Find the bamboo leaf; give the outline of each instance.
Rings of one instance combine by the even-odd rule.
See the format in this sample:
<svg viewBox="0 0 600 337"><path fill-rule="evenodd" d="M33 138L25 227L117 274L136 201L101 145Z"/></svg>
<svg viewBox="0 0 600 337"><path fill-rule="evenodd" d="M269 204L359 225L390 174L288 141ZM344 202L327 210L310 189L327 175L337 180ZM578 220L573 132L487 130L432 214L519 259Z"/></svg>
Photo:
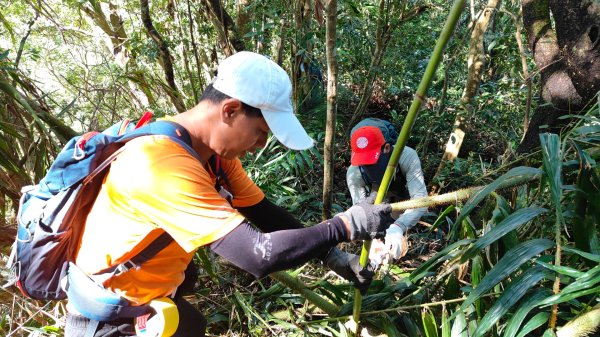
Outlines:
<svg viewBox="0 0 600 337"><path fill-rule="evenodd" d="M422 321L424 330L427 337L438 337L438 330L436 321L434 316L428 308L427 308L422 311Z"/></svg>
<svg viewBox="0 0 600 337"><path fill-rule="evenodd" d="M586 152L581 150L579 146L575 145L578 155L580 168L577 180L577 185L578 189L575 195L575 212L578 217L577 221L573 221L573 234L575 246L580 249L588 252L592 252L596 248L594 242L597 238L597 231L592 209L596 207L600 201L598 197L599 194L598 185L593 182L598 179L595 168L597 163Z"/></svg>
<svg viewBox="0 0 600 337"><path fill-rule="evenodd" d="M478 337L482 336L497 322L504 316L513 305L523 297L528 290L544 278L550 278L552 275L542 267L537 266L529 269L511 281L509 285L502 293L499 299L495 301L492 306L479 323L474 333L473 337Z"/></svg>
<svg viewBox="0 0 600 337"><path fill-rule="evenodd" d="M417 336L422 335L419 330L418 327L417 323L413 320L411 316L407 314L403 314L402 317L402 321L406 329L407 334L410 336Z"/></svg>
<svg viewBox="0 0 600 337"><path fill-rule="evenodd" d="M459 217L456 219L456 223L462 222L467 215L483 200L492 192L496 190L501 184L509 180L517 178L521 178L532 177L541 174L541 170L529 167L517 167L512 169L479 191L471 198L466 202L464 206L461 210Z"/></svg>
<svg viewBox="0 0 600 337"><path fill-rule="evenodd" d="M525 318L533 308L537 306L540 302L551 294L550 290L544 289L538 289L531 295L527 296L516 311L507 323L504 332L503 337L513 337L517 334L518 330Z"/></svg>
<svg viewBox="0 0 600 337"><path fill-rule="evenodd" d="M548 179L548 182L550 186L552 198L556 206L560 208L560 198L562 194L561 185L561 166L562 162L560 152L560 137L556 134L546 133L542 133L538 136L540 137L541 147L543 155L543 163L544 171Z"/></svg>
<svg viewBox="0 0 600 337"><path fill-rule="evenodd" d="M449 205L438 217L435 221L431 227L427 232L428 234L432 232L438 228L448 214L455 210L455 206L453 205Z"/></svg>
<svg viewBox="0 0 600 337"><path fill-rule="evenodd" d="M597 262L600 263L600 254L594 254L583 251L578 249L565 246L561 248L565 251L577 254L591 261Z"/></svg>
<svg viewBox="0 0 600 337"><path fill-rule="evenodd" d="M461 306L463 310L488 291L516 270L523 264L527 262L532 258L547 249L551 248L555 244L551 241L546 239L535 239L523 243L510 250L506 254L485 276L481 282L469 295L465 301Z"/></svg>
<svg viewBox="0 0 600 337"><path fill-rule="evenodd" d="M540 312L537 314L525 324L523 328L516 337L524 337L534 330L541 326L547 322L550 315L549 313L545 312Z"/></svg>
<svg viewBox="0 0 600 337"><path fill-rule="evenodd" d="M448 315L446 307L444 306L442 310L441 327L441 333L442 337L451 337L451 330L450 323L448 319Z"/></svg>
<svg viewBox="0 0 600 337"><path fill-rule="evenodd" d="M561 292L563 293L567 293L584 289L588 288L600 283L600 265L596 266L583 274L573 282L565 287Z"/></svg>
<svg viewBox="0 0 600 337"><path fill-rule="evenodd" d="M589 289L565 294L561 293L550 297L542 302L541 304L545 306L549 306L550 305L563 303L577 298L591 294L597 295L600 291L600 286L593 288Z"/></svg>
<svg viewBox="0 0 600 337"><path fill-rule="evenodd" d="M511 231L541 214L547 212L547 209L536 207L531 207L529 208L522 208L511 214L480 238L461 256L461 263L465 262L479 253L483 249L499 239Z"/></svg>
<svg viewBox="0 0 600 337"><path fill-rule="evenodd" d="M577 278L582 277L585 273L576 269L565 266L557 266L549 264L539 260L538 260L534 262L542 266L559 274L568 276L573 278Z"/></svg>
<svg viewBox="0 0 600 337"><path fill-rule="evenodd" d="M451 332L451 336L454 337L469 337L468 333L466 319L464 314L460 309L454 314L456 315L456 319L454 321Z"/></svg>

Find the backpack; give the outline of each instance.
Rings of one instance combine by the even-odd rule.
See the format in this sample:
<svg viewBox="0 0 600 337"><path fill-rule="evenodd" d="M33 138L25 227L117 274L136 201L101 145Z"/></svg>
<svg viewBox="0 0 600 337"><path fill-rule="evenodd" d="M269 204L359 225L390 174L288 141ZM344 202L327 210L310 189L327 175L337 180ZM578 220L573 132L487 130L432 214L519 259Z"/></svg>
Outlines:
<svg viewBox="0 0 600 337"><path fill-rule="evenodd" d="M394 145L398 137L398 133L392 123L386 120L381 119L377 118L366 118L361 121L354 126L351 130L351 134L355 132L355 130L361 127L366 126L376 126L381 130L383 135L386 142Z"/></svg>
<svg viewBox="0 0 600 337"><path fill-rule="evenodd" d="M17 236L8 265L12 272L13 282L25 296L35 299L51 300L67 298L67 294L61 282L73 267L76 254L87 216L96 198L111 162L121 153L127 142L140 136L153 135L165 135L182 146L200 161L203 161L190 146L191 140L187 130L178 124L170 121L160 121L148 123L153 114L146 112L136 125L127 120L116 124L102 132L89 132L71 139L57 156L44 178L36 185L23 187L17 218L18 223ZM135 257L126 262L100 272L111 273L120 272L145 262L174 240L165 232ZM220 170L212 170L217 174L222 174Z"/></svg>

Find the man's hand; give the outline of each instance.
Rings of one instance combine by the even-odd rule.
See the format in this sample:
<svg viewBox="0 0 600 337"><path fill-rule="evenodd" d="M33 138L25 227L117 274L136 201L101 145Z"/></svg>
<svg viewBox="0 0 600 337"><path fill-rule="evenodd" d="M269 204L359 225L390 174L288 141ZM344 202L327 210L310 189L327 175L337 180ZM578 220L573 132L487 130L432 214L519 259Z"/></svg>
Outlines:
<svg viewBox="0 0 600 337"><path fill-rule="evenodd" d="M383 263L388 263L396 259L398 259L406 255L408 248L407 240L402 229L398 226L393 224L387 229L384 241L378 240L374 240L371 245L369 258L378 266Z"/></svg>
<svg viewBox="0 0 600 337"><path fill-rule="evenodd" d="M353 283L355 288L356 288L360 291L362 295L366 294L373 277L375 273L370 263L364 269L360 264L360 257L357 255L346 253L334 247L331 250L325 258L323 262L328 267L337 274L341 276L345 279Z"/></svg>
<svg viewBox="0 0 600 337"><path fill-rule="evenodd" d="M347 224L350 230L350 240L372 240L376 238L383 238L385 234L385 231L393 221L391 215L392 209L390 204L381 204L373 205L376 195L374 194L364 201L353 206L343 213L337 215L341 215Z"/></svg>

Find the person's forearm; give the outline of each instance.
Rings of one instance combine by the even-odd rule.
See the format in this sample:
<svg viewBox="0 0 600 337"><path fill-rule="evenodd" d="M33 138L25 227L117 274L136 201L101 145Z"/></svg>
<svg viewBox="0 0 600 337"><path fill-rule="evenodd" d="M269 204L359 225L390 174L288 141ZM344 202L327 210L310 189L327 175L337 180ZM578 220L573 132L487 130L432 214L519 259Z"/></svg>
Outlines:
<svg viewBox="0 0 600 337"><path fill-rule="evenodd" d="M349 227L339 216L322 223L306 228L275 231L268 233L261 233L245 222L220 239L212 243L210 247L214 252L258 278L265 276L273 272L287 269L301 265L315 258L325 256L328 251L340 242L348 240L349 236Z"/></svg>
<svg viewBox="0 0 600 337"><path fill-rule="evenodd" d="M263 232L268 233L279 230L304 228L304 225L293 216L285 209L273 203L266 198L265 198L257 204L252 206L238 208L238 211L248 219L253 224Z"/></svg>

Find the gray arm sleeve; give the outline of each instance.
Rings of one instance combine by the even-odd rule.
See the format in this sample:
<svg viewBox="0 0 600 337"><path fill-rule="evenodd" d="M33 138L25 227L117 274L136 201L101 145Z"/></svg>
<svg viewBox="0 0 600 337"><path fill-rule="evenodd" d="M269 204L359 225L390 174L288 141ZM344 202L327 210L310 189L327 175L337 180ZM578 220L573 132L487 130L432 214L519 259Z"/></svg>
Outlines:
<svg viewBox="0 0 600 337"><path fill-rule="evenodd" d="M358 166L350 166L347 171L346 177L347 185L351 195L353 205L357 204L367 198L367 188L361 174L360 170Z"/></svg>
<svg viewBox="0 0 600 337"><path fill-rule="evenodd" d="M405 147L400 157L398 165L402 173L406 177L407 187L410 195L410 199L415 199L428 196L420 161L416 151L409 147ZM414 226L424 214L427 210L427 207L411 209L401 214L395 222L404 232Z"/></svg>

